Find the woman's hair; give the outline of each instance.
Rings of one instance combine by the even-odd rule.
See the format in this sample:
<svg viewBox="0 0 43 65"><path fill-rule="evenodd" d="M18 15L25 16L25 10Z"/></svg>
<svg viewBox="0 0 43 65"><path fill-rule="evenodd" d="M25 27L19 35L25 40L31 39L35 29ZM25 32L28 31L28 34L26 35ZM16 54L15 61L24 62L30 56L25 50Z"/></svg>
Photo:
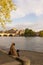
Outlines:
<svg viewBox="0 0 43 65"><path fill-rule="evenodd" d="M15 43L12 43L12 45L15 45Z"/></svg>

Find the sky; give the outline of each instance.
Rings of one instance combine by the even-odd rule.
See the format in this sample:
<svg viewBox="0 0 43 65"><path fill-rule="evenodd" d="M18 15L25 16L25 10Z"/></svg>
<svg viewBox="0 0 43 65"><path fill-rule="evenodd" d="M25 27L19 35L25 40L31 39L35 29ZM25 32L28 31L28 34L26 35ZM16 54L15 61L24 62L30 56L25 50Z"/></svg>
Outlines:
<svg viewBox="0 0 43 65"><path fill-rule="evenodd" d="M19 28L17 29L22 29L27 28L31 29L35 31L43 30L43 0L13 0L14 4L15 2L16 7L16 11L12 11L11 13L11 17L12 23L7 23L6 25L6 29L10 29L14 27Z"/></svg>

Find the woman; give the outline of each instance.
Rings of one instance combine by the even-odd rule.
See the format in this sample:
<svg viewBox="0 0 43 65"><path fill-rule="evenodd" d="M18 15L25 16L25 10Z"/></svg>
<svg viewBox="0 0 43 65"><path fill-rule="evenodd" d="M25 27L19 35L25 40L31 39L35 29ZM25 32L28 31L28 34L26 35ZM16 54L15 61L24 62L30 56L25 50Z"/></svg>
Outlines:
<svg viewBox="0 0 43 65"><path fill-rule="evenodd" d="M18 56L18 54L15 48L15 43L11 43L13 44L11 45L10 50L8 54L11 55Z"/></svg>

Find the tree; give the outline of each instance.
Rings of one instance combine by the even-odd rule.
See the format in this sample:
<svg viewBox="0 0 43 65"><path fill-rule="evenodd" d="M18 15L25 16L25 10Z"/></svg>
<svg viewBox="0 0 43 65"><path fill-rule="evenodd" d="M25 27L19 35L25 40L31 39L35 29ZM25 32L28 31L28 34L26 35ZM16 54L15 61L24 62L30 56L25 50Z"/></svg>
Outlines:
<svg viewBox="0 0 43 65"><path fill-rule="evenodd" d="M12 10L16 10L15 4L11 1L13 0L0 0L0 22L3 28L4 26L5 28L5 23L8 22L12 21L10 19L10 13Z"/></svg>
<svg viewBox="0 0 43 65"><path fill-rule="evenodd" d="M26 28L24 34L24 36L29 36L29 32L28 28Z"/></svg>
<svg viewBox="0 0 43 65"><path fill-rule="evenodd" d="M36 33L30 29L26 28L25 31L24 35L27 36L36 36Z"/></svg>
<svg viewBox="0 0 43 65"><path fill-rule="evenodd" d="M40 31L39 34L40 37L43 37L43 31Z"/></svg>

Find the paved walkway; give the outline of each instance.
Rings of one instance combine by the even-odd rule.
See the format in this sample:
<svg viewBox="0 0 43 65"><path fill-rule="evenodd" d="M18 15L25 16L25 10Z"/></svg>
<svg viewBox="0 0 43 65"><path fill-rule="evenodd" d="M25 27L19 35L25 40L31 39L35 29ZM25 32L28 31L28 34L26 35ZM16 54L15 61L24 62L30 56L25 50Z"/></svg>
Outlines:
<svg viewBox="0 0 43 65"><path fill-rule="evenodd" d="M24 50L26 51L20 51L20 55L23 56L24 56L29 59L30 59L30 65L43 65L43 53L39 52L29 51Z"/></svg>
<svg viewBox="0 0 43 65"><path fill-rule="evenodd" d="M0 51L0 65L30 65L30 60L28 59L24 56L18 58L18 57L9 56L6 52L7 51L1 50Z"/></svg>
<svg viewBox="0 0 43 65"><path fill-rule="evenodd" d="M0 52L0 65L19 65L21 63L17 61L13 58L9 56L1 51Z"/></svg>

